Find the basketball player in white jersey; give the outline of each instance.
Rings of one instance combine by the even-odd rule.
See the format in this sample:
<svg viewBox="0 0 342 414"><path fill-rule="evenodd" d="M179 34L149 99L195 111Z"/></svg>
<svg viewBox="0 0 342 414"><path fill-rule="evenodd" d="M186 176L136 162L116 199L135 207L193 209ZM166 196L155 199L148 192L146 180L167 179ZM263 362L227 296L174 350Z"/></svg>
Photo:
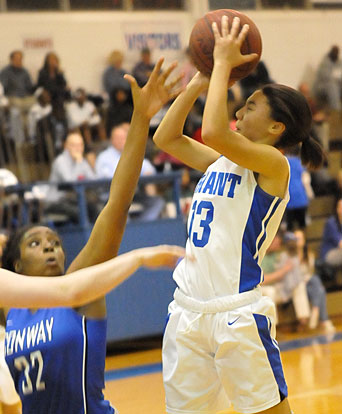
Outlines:
<svg viewBox="0 0 342 414"><path fill-rule="evenodd" d="M214 66L210 81L198 72L172 105L155 133L154 141L164 151L204 173L195 190L188 221L188 238L185 257L175 269L174 278L178 287L169 308L169 316L163 343L163 376L166 395L167 413L172 414L208 414L227 409L231 402L237 412L287 414L291 412L287 398L287 388L283 373L278 346L275 340L274 305L268 297L262 297L259 286L263 279L260 263L278 228L288 200L289 166L280 149L300 144L302 161L311 166L319 166L323 158L321 147L310 138L311 112L304 97L296 91L283 85L268 85L255 92L237 113L236 132L229 129L227 91L232 68L253 60L257 55L242 55L240 49L248 31L248 25L240 29L240 19L235 18L229 31L228 19L225 15L222 19L222 32L213 24L215 39ZM208 87L208 93L203 116L202 138L206 146L182 134L185 120L195 101Z"/></svg>

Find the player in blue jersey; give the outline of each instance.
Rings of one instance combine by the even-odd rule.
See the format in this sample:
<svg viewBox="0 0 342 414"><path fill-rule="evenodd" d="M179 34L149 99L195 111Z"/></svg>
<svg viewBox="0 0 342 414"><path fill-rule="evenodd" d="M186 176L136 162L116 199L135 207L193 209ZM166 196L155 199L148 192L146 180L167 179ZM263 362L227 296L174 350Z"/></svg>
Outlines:
<svg viewBox="0 0 342 414"><path fill-rule="evenodd" d="M290 414L286 387L278 346L275 340L275 320L274 305L269 298L261 296L259 285L263 279L260 263L280 224L288 199L289 167L286 159L280 150L299 144L303 163L316 167L320 165L323 158L322 149L310 136L311 114L305 98L292 88L280 85L268 85L255 92L237 113L236 132L229 129L227 93L232 68L252 60L256 55L242 55L240 49L248 31L248 25L241 28L239 19L235 18L229 31L227 16L222 19L221 34L214 22L213 31L215 36L214 65L210 81L198 72L171 106L154 135L154 141L162 149L191 167L205 173L195 189L188 221L188 238L185 257L174 270L174 278L177 284L173 302L169 305L169 316L163 340L163 374L168 414L193 413L213 413L227 409L232 401L236 412L255 413ZM182 134L184 123L195 101L208 87L208 92L203 116L202 135L204 145Z"/></svg>
<svg viewBox="0 0 342 414"><path fill-rule="evenodd" d="M93 302L74 308L41 308L43 301L31 302L27 300L28 306L33 303L34 308L26 309L11 308L7 313L5 345L6 360L22 402L24 414L77 414L82 413L107 414L116 412L103 397L106 342L106 317L105 298L103 296ZM139 177L147 140L150 119L167 101L175 96L174 88L178 79L166 86L165 82L176 65L171 65L165 72L161 72L163 59L159 59L147 83L143 88L139 88L134 78L127 75L132 90L134 109L126 144L112 182L108 201L96 221L88 242L69 267L67 273L104 262L117 255L124 230L128 211ZM65 255L58 235L48 227L34 226L22 230L10 237L3 253L2 262L4 268L17 273L33 276L59 276L64 274ZM124 268L120 272L121 281L141 265L157 263L164 264L171 263L180 251L171 253L169 247L158 251L152 250L131 252L131 257L123 255L117 259ZM113 266L112 262L102 265ZM108 291L103 289L102 296ZM106 271L113 270L110 266ZM42 281L45 285L49 282Z"/></svg>
<svg viewBox="0 0 342 414"><path fill-rule="evenodd" d="M0 268L0 306L7 306L24 307L33 306L37 307L80 306L99 298L113 289L125 280L142 265L151 268L163 266L174 267L179 257L184 255L183 249L178 246L158 246L147 248L141 248L119 256L104 263L74 272L68 275L69 277L62 276L53 278L49 277L23 276ZM0 397L2 414L13 414L21 412L20 400L15 390L14 385L4 358L5 329L1 320L0 331Z"/></svg>

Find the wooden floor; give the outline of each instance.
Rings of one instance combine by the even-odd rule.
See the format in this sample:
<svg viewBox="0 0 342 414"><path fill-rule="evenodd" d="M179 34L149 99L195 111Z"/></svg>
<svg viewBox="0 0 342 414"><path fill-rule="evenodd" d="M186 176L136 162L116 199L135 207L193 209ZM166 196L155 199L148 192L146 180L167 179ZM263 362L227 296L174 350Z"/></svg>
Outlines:
<svg viewBox="0 0 342 414"><path fill-rule="evenodd" d="M319 331L308 334L303 334L279 332L279 341L282 351L282 359L286 378L289 390L289 401L294 414L342 414L342 318L335 318L334 323L337 328L337 334L328 336ZM165 414L164 394L161 371L161 352L159 348L151 351L138 352L122 355L108 357L106 363L106 386L105 395L120 412L120 414ZM226 413L236 413L231 408Z"/></svg>

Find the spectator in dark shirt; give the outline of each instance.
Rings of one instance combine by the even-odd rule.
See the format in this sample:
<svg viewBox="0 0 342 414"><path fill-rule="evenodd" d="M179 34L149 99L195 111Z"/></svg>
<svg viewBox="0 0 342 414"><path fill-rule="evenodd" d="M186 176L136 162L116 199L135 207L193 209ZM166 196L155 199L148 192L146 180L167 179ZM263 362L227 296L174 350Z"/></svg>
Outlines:
<svg viewBox="0 0 342 414"><path fill-rule="evenodd" d="M106 131L108 136L111 134L112 128L123 123L128 123L130 122L133 109L133 103L129 84L123 77L125 73L129 72L122 67L123 64L124 56L122 52L118 50L114 50L109 56L108 61L109 65L105 70L102 77L103 87L108 98L109 103L107 113Z"/></svg>
<svg viewBox="0 0 342 414"><path fill-rule="evenodd" d="M124 57L122 52L118 50L113 50L108 59L108 65L103 74L102 80L104 89L109 98L113 91L118 89L122 89L127 92L131 90L128 82L123 77L125 73L129 72L122 68Z"/></svg>
<svg viewBox="0 0 342 414"><path fill-rule="evenodd" d="M45 57L43 66L40 70L38 76L37 87L42 87L47 90L50 94L51 98L51 102L53 109L53 114L58 120L62 120L65 118L64 105L65 100L70 98L70 94L67 82L61 69L60 68L60 62L58 56L53 52L49 52Z"/></svg>
<svg viewBox="0 0 342 414"><path fill-rule="evenodd" d="M27 124L27 114L30 108L35 102L35 98L33 94L33 85L30 74L23 66L23 52L16 50L10 54L10 63L0 72L0 81L3 86L5 95L8 99L10 107L10 136L18 143L23 143L25 140L25 131Z"/></svg>
<svg viewBox="0 0 342 414"><path fill-rule="evenodd" d="M123 88L119 88L112 90L110 97L109 106L107 111L107 115L106 130L108 136L110 136L111 132L114 127L123 123L130 123L133 110L133 103L131 93Z"/></svg>
<svg viewBox="0 0 342 414"><path fill-rule="evenodd" d="M133 70L133 75L135 78L139 86L141 87L145 85L154 67L154 65L151 60L151 53L150 49L144 47L141 51L141 59L135 66Z"/></svg>
<svg viewBox="0 0 342 414"><path fill-rule="evenodd" d="M1 71L0 75L0 79L2 84L4 88L5 94L9 99L16 98L21 98L32 97L33 90L33 86L30 74L23 66L23 53L17 49L10 54L10 63Z"/></svg>

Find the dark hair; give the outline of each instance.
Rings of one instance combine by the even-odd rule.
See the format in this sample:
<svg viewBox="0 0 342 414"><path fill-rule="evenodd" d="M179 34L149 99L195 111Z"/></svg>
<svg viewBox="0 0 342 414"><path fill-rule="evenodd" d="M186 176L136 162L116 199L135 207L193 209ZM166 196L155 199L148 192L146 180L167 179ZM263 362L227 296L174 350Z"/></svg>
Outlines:
<svg viewBox="0 0 342 414"><path fill-rule="evenodd" d="M285 126L285 130L275 145L280 149L287 149L300 144L300 155L302 163L306 166L313 168L317 168L321 166L324 160L324 153L322 147L316 140L311 137L312 121L312 116L310 108L305 97L298 91L290 87L278 84L269 84L262 87L261 90L266 97L270 106L271 112L270 114L271 118L278 122L282 122Z"/></svg>
<svg viewBox="0 0 342 414"><path fill-rule="evenodd" d="M336 62L338 59L339 51L339 47L337 45L333 45L330 50L328 54L329 57L331 61Z"/></svg>
<svg viewBox="0 0 342 414"><path fill-rule="evenodd" d="M32 225L27 225L17 230L10 235L5 246L2 257L2 268L15 272L15 263L20 257L20 244L22 239L26 232L36 226Z"/></svg>
<svg viewBox="0 0 342 414"><path fill-rule="evenodd" d="M20 259L21 256L20 247L21 242L26 232L33 228L38 227L36 224L29 224L18 229L12 233L9 237L4 249L2 257L2 268L11 271L15 272L15 265L16 261Z"/></svg>
<svg viewBox="0 0 342 414"><path fill-rule="evenodd" d="M19 54L18 53L22 55L20 56L23 56L23 52L20 50L15 50L11 52L9 56L10 60L12 60L15 54Z"/></svg>
<svg viewBox="0 0 342 414"><path fill-rule="evenodd" d="M59 59L55 52L49 51L51 52L49 52L45 55L43 67L46 70L48 70L49 66L49 58L51 55L55 56L59 66ZM58 70L58 65L57 67L57 72Z"/></svg>

